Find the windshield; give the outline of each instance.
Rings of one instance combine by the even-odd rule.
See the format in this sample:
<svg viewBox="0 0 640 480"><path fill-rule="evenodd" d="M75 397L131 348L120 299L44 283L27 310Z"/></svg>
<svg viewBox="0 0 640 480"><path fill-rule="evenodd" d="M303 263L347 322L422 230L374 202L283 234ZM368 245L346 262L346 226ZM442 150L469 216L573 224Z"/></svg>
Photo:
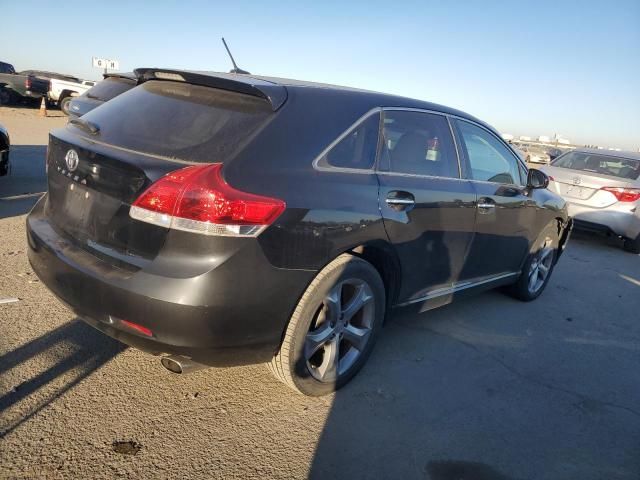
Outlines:
<svg viewBox="0 0 640 480"><path fill-rule="evenodd" d="M133 88L136 84L136 80L119 77L110 77L100 82L87 91L85 95L90 98L103 101L107 101Z"/></svg>
<svg viewBox="0 0 640 480"><path fill-rule="evenodd" d="M551 164L555 167L565 168L611 176L619 178L635 180L640 176L640 160L630 159L591 153L579 152L570 152L560 157Z"/></svg>
<svg viewBox="0 0 640 480"><path fill-rule="evenodd" d="M96 138L105 143L143 153L184 160L202 162L223 162L236 154L267 122L272 113L269 102L263 99L230 91L172 81L148 81L109 101L85 115L83 119L97 126L100 132Z"/></svg>

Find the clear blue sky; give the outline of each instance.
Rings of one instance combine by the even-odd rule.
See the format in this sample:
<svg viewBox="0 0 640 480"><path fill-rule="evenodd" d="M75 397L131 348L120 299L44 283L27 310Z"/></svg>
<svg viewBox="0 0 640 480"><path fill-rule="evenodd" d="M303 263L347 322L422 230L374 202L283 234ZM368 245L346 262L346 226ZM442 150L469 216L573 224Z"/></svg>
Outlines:
<svg viewBox="0 0 640 480"><path fill-rule="evenodd" d="M90 66L91 57L116 58L126 72L145 65L204 70L229 70L230 64L219 38L225 36L240 67L255 73L355 86L442 103L472 113L507 133L535 135L560 133L574 141L637 150L640 146L640 0L582 1L473 1L251 2L163 1L143 2L111 0L98 2L2 0L0 59L14 64L17 69L45 69L97 79L101 73Z"/></svg>

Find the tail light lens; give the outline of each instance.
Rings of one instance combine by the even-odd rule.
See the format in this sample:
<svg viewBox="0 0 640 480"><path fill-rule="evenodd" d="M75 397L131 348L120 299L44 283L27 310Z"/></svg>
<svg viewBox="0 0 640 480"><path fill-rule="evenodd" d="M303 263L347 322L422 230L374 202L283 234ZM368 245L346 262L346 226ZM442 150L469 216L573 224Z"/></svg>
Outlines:
<svg viewBox="0 0 640 480"><path fill-rule="evenodd" d="M151 185L131 206L130 215L134 219L168 228L209 235L234 236L257 236L283 212L286 206L282 200L257 195L236 190L224 181L221 174L222 164L208 164L187 167L168 174Z"/></svg>
<svg viewBox="0 0 640 480"><path fill-rule="evenodd" d="M31 80L28 76L25 81L25 88L26 90L30 90L31 88Z"/></svg>
<svg viewBox="0 0 640 480"><path fill-rule="evenodd" d="M616 197L618 201L623 202L634 202L640 199L640 189L629 188L617 187L604 187L600 189L612 193Z"/></svg>

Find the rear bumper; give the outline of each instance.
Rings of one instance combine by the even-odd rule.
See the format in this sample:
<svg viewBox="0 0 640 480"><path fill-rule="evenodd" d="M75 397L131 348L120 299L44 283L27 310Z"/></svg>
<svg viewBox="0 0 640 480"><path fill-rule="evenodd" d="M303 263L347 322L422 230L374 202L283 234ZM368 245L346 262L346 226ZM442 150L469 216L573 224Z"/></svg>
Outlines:
<svg viewBox="0 0 640 480"><path fill-rule="evenodd" d="M583 205L574 204L569 201L567 203L569 215L574 218L576 227L582 227L596 230L609 231L616 235L633 239L637 238L640 233L640 212L636 204L629 204L619 203L607 208L594 208Z"/></svg>
<svg viewBox="0 0 640 480"><path fill-rule="evenodd" d="M231 366L269 361L277 349L288 320L299 298L315 273L311 271L275 269L262 255L257 242L253 242L217 268L192 278L176 278L164 275L122 270L94 256L57 233L42 212L46 196L38 202L27 219L28 256L34 271L45 285L83 320L106 334L127 344L154 354L164 353L182 355L209 366ZM126 320L150 329L154 334L151 338L133 330L120 320Z"/></svg>

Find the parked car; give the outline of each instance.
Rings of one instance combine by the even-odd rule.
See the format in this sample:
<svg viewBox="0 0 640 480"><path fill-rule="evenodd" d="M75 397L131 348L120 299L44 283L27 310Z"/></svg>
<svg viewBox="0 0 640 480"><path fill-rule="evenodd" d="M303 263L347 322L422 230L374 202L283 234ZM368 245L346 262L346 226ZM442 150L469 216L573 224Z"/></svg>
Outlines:
<svg viewBox="0 0 640 480"><path fill-rule="evenodd" d="M23 98L28 98L39 99L46 95L49 90L49 81L24 72L16 73L14 67L10 64L4 62L0 62L0 105L13 103Z"/></svg>
<svg viewBox="0 0 640 480"><path fill-rule="evenodd" d="M549 180L543 172L527 168L493 128L466 113L430 103L395 96L297 81L229 74L139 68L136 73L145 82L51 133L48 151L48 193L36 204L27 221L30 262L41 281L88 323L116 339L150 352L163 353L162 364L172 372L185 373L205 366L226 366L268 361L275 376L294 389L308 395L321 395L336 390L351 379L367 360L389 308L412 305L424 311L456 300L469 292L507 285L514 296L526 301L536 299L544 289L569 236L570 224L563 199L545 188Z"/></svg>
<svg viewBox="0 0 640 480"><path fill-rule="evenodd" d="M114 73L112 74L104 74L104 79L81 95L72 99L68 109L70 117L79 117L92 110L103 103L127 91L136 86L137 82L136 76L132 73Z"/></svg>
<svg viewBox="0 0 640 480"><path fill-rule="evenodd" d="M550 156L547 152L545 147L537 145L523 145L519 147L524 154L526 163L530 163L549 164L551 160Z"/></svg>
<svg viewBox="0 0 640 480"><path fill-rule="evenodd" d="M616 235L623 239L625 249L633 253L640 253L640 153L620 152L585 149L576 149L559 157L549 166L542 168L551 178L550 189L563 196L567 201L569 214L573 217L577 226Z"/></svg>
<svg viewBox="0 0 640 480"><path fill-rule="evenodd" d="M24 72L42 79L46 79L50 81L50 86L47 95L48 100L54 104L58 105L62 112L69 115L69 104L72 98L82 94L91 88L95 82L85 81L73 76L53 72L33 70Z"/></svg>
<svg viewBox="0 0 640 480"><path fill-rule="evenodd" d="M10 170L10 160L9 156L10 150L10 139L8 131L0 124L0 176L4 176L8 174Z"/></svg>

